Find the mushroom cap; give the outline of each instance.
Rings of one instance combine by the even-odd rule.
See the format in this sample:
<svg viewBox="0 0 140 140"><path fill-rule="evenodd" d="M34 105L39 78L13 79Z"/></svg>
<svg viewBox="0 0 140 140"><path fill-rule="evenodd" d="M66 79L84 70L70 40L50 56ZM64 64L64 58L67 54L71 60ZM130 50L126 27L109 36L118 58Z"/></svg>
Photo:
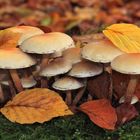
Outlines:
<svg viewBox="0 0 140 140"><path fill-rule="evenodd" d="M66 73L72 68L72 65L71 64L66 62L63 58L58 58L48 64L40 73L39 75L42 76L49 77L58 75Z"/></svg>
<svg viewBox="0 0 140 140"><path fill-rule="evenodd" d="M77 80L71 77L64 77L60 79L59 79L52 84L54 85L52 85L54 89L65 91L70 90L75 90L80 88L84 86L85 85L81 82L80 82Z"/></svg>
<svg viewBox="0 0 140 140"><path fill-rule="evenodd" d="M106 39L102 39L104 40L101 40L87 44L84 48L83 46L82 53L82 57L89 60L94 62L107 63L111 62L113 59L119 55L123 54L124 52L121 51L116 47L108 40Z"/></svg>
<svg viewBox="0 0 140 140"><path fill-rule="evenodd" d="M101 74L103 70L103 67L102 66L92 62L88 61L82 61L78 63L77 63L74 65L73 66L69 73L68 74L68 75L79 78L83 78L95 76Z"/></svg>
<svg viewBox="0 0 140 140"><path fill-rule="evenodd" d="M29 38L22 43L20 47L24 52L40 54L49 54L54 53L60 51L62 51L66 49L74 47L74 42L72 38L66 34L59 32L49 32L51 33L46 33L42 35L32 36L34 37Z"/></svg>
<svg viewBox="0 0 140 140"><path fill-rule="evenodd" d="M79 47L74 47L76 48L71 48L64 51L63 53L63 57L69 62L73 64L77 63L81 61L81 48Z"/></svg>
<svg viewBox="0 0 140 140"><path fill-rule="evenodd" d="M19 49L17 48L12 48L10 49L0 49L0 68L3 69L17 69L29 67L35 64L36 62L32 57L27 54L26 54Z"/></svg>
<svg viewBox="0 0 140 140"><path fill-rule="evenodd" d="M36 35L44 34L44 32L40 29L36 27L28 26L17 26L13 27L7 29L9 30L16 33L21 33L21 36L18 42L19 45L25 40L28 38L29 38Z"/></svg>
<svg viewBox="0 0 140 140"><path fill-rule="evenodd" d="M52 54L51 54L50 58L57 58L62 56L63 55L62 51L58 51L56 52Z"/></svg>
<svg viewBox="0 0 140 140"><path fill-rule="evenodd" d="M111 65L112 69L117 71L121 73L128 74L140 74L140 60L139 62L140 58L140 54L138 53L132 53L130 54L123 54L115 58L111 63Z"/></svg>
<svg viewBox="0 0 140 140"><path fill-rule="evenodd" d="M26 78L21 78L21 83L24 89L25 88L30 88L36 85L38 83L32 78L34 77L30 77ZM9 86L8 80L3 80L2 79L1 84L8 86Z"/></svg>
<svg viewBox="0 0 140 140"><path fill-rule="evenodd" d="M134 95L131 100L131 104L134 104L138 102L139 101L138 97ZM126 97L122 96L119 101L120 104L125 102L125 98Z"/></svg>

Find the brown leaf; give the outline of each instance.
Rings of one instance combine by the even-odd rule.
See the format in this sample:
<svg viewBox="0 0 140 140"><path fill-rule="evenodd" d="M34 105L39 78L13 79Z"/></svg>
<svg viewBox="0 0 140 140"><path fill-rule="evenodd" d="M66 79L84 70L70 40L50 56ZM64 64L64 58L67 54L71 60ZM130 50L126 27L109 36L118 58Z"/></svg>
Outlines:
<svg viewBox="0 0 140 140"><path fill-rule="evenodd" d="M51 90L43 88L34 88L36 89L27 90L20 93L15 96L12 101L10 101L2 108L1 109L1 113L8 119L12 122L16 122L22 124L31 124L37 122L42 123L46 121L48 121L55 117L67 115L71 115L73 114L68 108L68 107L59 95L55 92Z"/></svg>
<svg viewBox="0 0 140 140"><path fill-rule="evenodd" d="M129 75L125 75L117 72L115 71L112 72L112 76L113 86L114 94L116 98L117 99L121 98L125 93L127 88L130 77Z"/></svg>
<svg viewBox="0 0 140 140"><path fill-rule="evenodd" d="M138 114L137 110L136 109L133 105L129 104L124 104L120 105L120 106L116 108L117 118L118 116L117 124L118 126L123 124L131 120L137 116Z"/></svg>
<svg viewBox="0 0 140 140"><path fill-rule="evenodd" d="M95 96L100 99L103 98L108 98L110 97L109 92L110 81L110 77L109 73L105 72L100 75L96 77L91 78L88 82L88 84L87 88L89 92L92 96Z"/></svg>
<svg viewBox="0 0 140 140"><path fill-rule="evenodd" d="M115 125L117 121L117 115L114 108L111 105L109 101L110 100L105 99L101 99L99 100L89 101L85 103L80 106L80 110L87 114L91 120L92 121L97 125L101 127L106 129L113 130L115 129Z"/></svg>

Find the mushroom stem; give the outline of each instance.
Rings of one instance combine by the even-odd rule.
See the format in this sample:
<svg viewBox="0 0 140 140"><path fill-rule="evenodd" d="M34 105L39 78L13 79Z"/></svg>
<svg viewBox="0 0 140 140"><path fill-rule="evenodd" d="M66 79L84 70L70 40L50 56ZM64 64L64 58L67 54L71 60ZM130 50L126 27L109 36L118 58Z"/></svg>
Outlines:
<svg viewBox="0 0 140 140"><path fill-rule="evenodd" d="M135 75L131 75L130 78L130 82L129 80L128 86L126 92L125 98L126 98L125 102L128 103L130 103L133 95L135 91L138 80L137 76Z"/></svg>
<svg viewBox="0 0 140 140"><path fill-rule="evenodd" d="M17 90L19 92L23 91L23 89L20 79L16 70L14 69L10 69L9 71L12 79Z"/></svg>
<svg viewBox="0 0 140 140"><path fill-rule="evenodd" d="M3 90L1 84L0 85L0 102L3 102L4 100L4 95Z"/></svg>
<svg viewBox="0 0 140 140"><path fill-rule="evenodd" d="M109 96L108 97L111 101L112 99L113 92L113 88L112 75L112 70L110 64L106 63L108 64L104 64L104 71L108 72L110 76L110 80L109 78L110 82L109 89Z"/></svg>
<svg viewBox="0 0 140 140"><path fill-rule="evenodd" d="M66 95L66 99L65 100L67 104L67 105L71 105L72 99L71 91L69 91L71 90L67 91Z"/></svg>
<svg viewBox="0 0 140 140"><path fill-rule="evenodd" d="M11 80L8 80L9 85L11 93L11 96L12 98L16 95L16 91L13 84Z"/></svg>
<svg viewBox="0 0 140 140"><path fill-rule="evenodd" d="M79 102L83 95L85 91L86 87L85 85L84 87L80 89L77 95L74 99L72 105L75 105L73 106L77 105L78 101Z"/></svg>
<svg viewBox="0 0 140 140"><path fill-rule="evenodd" d="M40 70L42 70L48 63L49 59L47 54L43 54L40 66Z"/></svg>
<svg viewBox="0 0 140 140"><path fill-rule="evenodd" d="M43 78L41 78L41 88L48 88L48 80L47 80Z"/></svg>

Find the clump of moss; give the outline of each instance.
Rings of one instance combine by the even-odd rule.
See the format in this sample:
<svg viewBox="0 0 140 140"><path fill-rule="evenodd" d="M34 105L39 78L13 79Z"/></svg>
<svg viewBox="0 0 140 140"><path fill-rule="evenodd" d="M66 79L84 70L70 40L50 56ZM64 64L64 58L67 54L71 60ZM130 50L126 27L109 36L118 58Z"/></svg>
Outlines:
<svg viewBox="0 0 140 140"><path fill-rule="evenodd" d="M114 140L112 139L118 140L116 139L123 140L139 140L140 138L140 117L135 120L121 127L117 130L112 132L100 128L92 123L86 115L82 114L77 114L77 115L61 118L57 118L45 123L41 124L26 125L22 125L14 123L9 122L8 120L1 115L0 116L0 140Z"/></svg>

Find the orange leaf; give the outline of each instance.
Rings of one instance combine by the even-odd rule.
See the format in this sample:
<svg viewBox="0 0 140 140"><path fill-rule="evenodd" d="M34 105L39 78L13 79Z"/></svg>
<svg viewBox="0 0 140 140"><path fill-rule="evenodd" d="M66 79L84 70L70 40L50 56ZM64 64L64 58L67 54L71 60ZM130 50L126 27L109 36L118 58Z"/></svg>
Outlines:
<svg viewBox="0 0 140 140"><path fill-rule="evenodd" d="M0 33L0 48L12 48L15 47L13 48L17 47L20 36L20 33L15 33L11 31L10 31L7 29L3 30L1 30Z"/></svg>
<svg viewBox="0 0 140 140"><path fill-rule="evenodd" d="M36 122L43 123L43 122L48 121L55 117L67 115L71 115L73 114L68 108L68 107L59 95L55 92L51 90L43 88L36 88L34 89L23 91L15 96L12 101L10 101L2 108L1 109L1 113L8 119L12 122L16 122L22 124L31 124Z"/></svg>
<svg viewBox="0 0 140 140"><path fill-rule="evenodd" d="M132 24L128 24L123 23L119 24L114 24L108 27L104 30L103 31L104 35L110 40L111 40L113 44L121 50L128 53L140 53L140 28L137 26Z"/></svg>
<svg viewBox="0 0 140 140"><path fill-rule="evenodd" d="M100 100L89 101L85 103L80 106L80 110L87 114L91 120L92 121L97 125L101 127L106 129L113 130L115 129L115 125L117 121L117 116L115 110L111 105L109 101L110 100L104 99L98 99Z"/></svg>

